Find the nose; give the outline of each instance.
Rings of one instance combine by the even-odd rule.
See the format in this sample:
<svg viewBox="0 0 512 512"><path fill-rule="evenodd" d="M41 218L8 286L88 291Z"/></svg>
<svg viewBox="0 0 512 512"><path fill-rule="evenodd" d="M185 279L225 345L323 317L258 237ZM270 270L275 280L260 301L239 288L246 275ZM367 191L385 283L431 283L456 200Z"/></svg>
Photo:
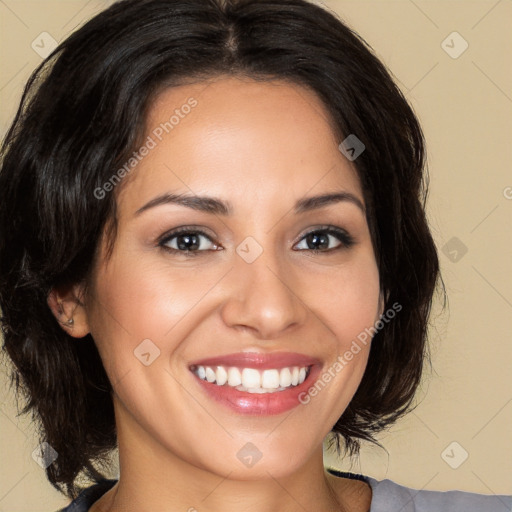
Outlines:
<svg viewBox="0 0 512 512"><path fill-rule="evenodd" d="M286 331L296 328L304 323L307 315L307 308L300 298L300 283L297 279L296 270L286 267L286 263L278 260L272 255L270 250L265 250L253 263L248 263L236 254L234 267L230 273L229 297L224 303L221 309L221 315L226 325L239 330L250 330L257 339L277 339Z"/></svg>

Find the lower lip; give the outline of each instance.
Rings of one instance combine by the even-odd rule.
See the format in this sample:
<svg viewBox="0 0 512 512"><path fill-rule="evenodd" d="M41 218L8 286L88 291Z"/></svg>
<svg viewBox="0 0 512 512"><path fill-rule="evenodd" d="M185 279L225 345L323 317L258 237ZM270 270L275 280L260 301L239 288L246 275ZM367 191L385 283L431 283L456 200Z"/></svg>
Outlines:
<svg viewBox="0 0 512 512"><path fill-rule="evenodd" d="M306 379L301 384L294 386L282 391L260 394L241 391L226 385L220 386L198 378L194 373L193 376L200 386L210 397L239 414L258 415L274 415L283 413L296 407L303 404L298 397L304 397L308 390L316 380L320 372L321 368L317 365L313 365Z"/></svg>

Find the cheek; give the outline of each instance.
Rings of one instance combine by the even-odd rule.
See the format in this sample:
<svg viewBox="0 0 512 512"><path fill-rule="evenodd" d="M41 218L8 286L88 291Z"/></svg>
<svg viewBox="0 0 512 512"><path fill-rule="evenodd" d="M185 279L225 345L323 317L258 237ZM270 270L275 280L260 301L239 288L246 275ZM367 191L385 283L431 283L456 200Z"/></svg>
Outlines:
<svg viewBox="0 0 512 512"><path fill-rule="evenodd" d="M194 311L204 311L208 303L208 295L213 288L223 289L226 283L218 283L231 266L202 264L194 266L187 262L167 264L164 257L161 261L124 251L124 256L116 258L98 277L96 291L98 299L94 301L96 315L92 323L102 331L109 330L108 337L111 341L128 336L135 345L145 338L168 339L169 332L188 315L194 316ZM313 309L326 325L343 338L357 334L378 319L379 275L375 260L370 251L364 250L356 253L341 265L331 265L321 268L307 265L288 274L285 278L291 290L289 294L298 296L306 308ZM224 297L228 299L229 294L224 290Z"/></svg>
<svg viewBox="0 0 512 512"><path fill-rule="evenodd" d="M105 317L106 321L102 325L108 325L122 336L131 335L133 342L140 338L152 337L160 339L166 336L176 323L182 319L211 287L215 281L209 279L207 273L198 273L189 268L174 268L152 261L148 264L140 254L139 257L118 259L103 276L98 278L97 294L103 307L97 309L100 317Z"/></svg>
<svg viewBox="0 0 512 512"><path fill-rule="evenodd" d="M372 329L379 317L379 272L374 258L368 253L368 258L360 255L344 268L340 267L329 276L321 281L324 285L322 293L317 292L314 299L311 294L309 302L316 305L316 315L325 326L324 331L329 340L333 340L330 347L327 342L319 349L330 354L317 381L300 400L309 405L320 425L333 425L344 411L358 388L367 365L372 336Z"/></svg>
<svg viewBox="0 0 512 512"><path fill-rule="evenodd" d="M130 379L123 380L123 386L132 381L140 379L141 387L147 379L153 378L151 373L144 372L139 355L149 352L152 360L151 367L164 367L170 353L175 353L177 364L181 364L179 345L195 327L199 325L208 304L207 295L225 271L216 267L206 268L198 271L186 266L174 266L153 260L148 263L140 253L131 258L129 251L124 251L123 257L119 256L103 269L96 281L95 298L91 302L90 329L111 382L119 381L130 371Z"/></svg>
<svg viewBox="0 0 512 512"><path fill-rule="evenodd" d="M360 257L349 265L335 269L327 276L322 279L323 286L316 291L315 298L309 301L317 304L317 311L323 321L335 334L340 344L344 345L354 339L367 328L374 325L379 317L379 300L380 292L378 268L373 257L369 256L365 258Z"/></svg>

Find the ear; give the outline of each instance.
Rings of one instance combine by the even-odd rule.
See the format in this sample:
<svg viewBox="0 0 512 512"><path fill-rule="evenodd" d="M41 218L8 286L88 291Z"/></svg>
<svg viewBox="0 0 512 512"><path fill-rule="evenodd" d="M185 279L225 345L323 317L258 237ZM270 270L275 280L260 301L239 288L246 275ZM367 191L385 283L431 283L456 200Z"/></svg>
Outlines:
<svg viewBox="0 0 512 512"><path fill-rule="evenodd" d="M64 331L76 338L81 338L87 335L90 331L85 306L81 299L84 297L84 289L83 285L72 285L63 287L53 288L47 298L47 303L55 317Z"/></svg>

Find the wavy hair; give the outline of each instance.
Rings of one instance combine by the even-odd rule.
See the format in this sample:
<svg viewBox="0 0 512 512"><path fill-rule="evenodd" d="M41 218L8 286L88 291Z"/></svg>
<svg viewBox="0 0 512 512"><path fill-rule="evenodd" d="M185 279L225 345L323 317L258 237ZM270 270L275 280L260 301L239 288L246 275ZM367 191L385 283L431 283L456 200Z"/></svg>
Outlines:
<svg viewBox="0 0 512 512"><path fill-rule="evenodd" d="M101 201L93 195L140 144L148 109L159 90L168 87L230 74L261 80L285 80L313 90L324 103L340 141L354 133L367 148L353 163L361 181L386 309L398 302L402 311L374 335L365 374L350 404L332 428L339 453L341 440L351 456L359 453L361 439L378 444L374 436L410 410L429 354L426 339L432 301L439 277L438 255L424 214L428 183L424 138L417 118L390 74L367 43L333 13L307 0L123 0L99 13L60 44L29 78L14 120L1 146L0 187L0 302L3 349L12 363L11 383L27 402L22 413L31 412L39 427L40 441L49 443L59 456L45 471L54 488L74 499L80 490L75 481L82 472L96 483L105 477L95 464L104 464L117 443L111 386L90 333L79 344L61 328L46 302L52 288L88 281L101 237L106 231L112 248L116 224L116 195L109 191Z"/></svg>

